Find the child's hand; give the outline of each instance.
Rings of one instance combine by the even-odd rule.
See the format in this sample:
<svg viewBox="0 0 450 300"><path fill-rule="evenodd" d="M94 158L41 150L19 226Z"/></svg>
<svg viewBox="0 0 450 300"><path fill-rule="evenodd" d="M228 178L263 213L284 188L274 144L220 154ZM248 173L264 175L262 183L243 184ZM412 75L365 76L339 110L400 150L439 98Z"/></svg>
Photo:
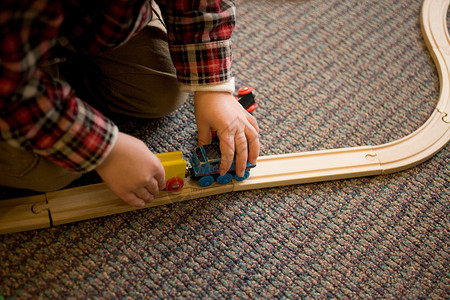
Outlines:
<svg viewBox="0 0 450 300"><path fill-rule="evenodd" d="M236 174L242 177L245 171L247 161L255 165L258 156L260 147L258 135L258 126L255 118L247 112L235 98L232 94L224 92L195 92L195 114L198 130L198 145L211 144L211 130L216 131L220 141L221 160L220 169L220 175L224 175L230 168L236 152Z"/></svg>
<svg viewBox="0 0 450 300"><path fill-rule="evenodd" d="M165 171L160 161L148 148L143 142L129 135L119 133L116 143L110 154L105 159L96 169L97 172L109 188L129 205L140 207L144 206L146 202L152 201L165 186Z"/></svg>

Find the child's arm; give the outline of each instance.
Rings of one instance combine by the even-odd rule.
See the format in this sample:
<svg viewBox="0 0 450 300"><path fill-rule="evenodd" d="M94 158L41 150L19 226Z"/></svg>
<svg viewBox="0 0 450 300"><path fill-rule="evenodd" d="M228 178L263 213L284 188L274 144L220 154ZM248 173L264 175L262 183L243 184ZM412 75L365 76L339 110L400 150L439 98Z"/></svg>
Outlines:
<svg viewBox="0 0 450 300"><path fill-rule="evenodd" d="M259 153L260 145L258 135L258 126L255 118L246 111L236 100L232 94L225 92L195 92L195 114L198 130L198 141L199 145L209 144L211 141L211 130L217 131L220 142L221 157L220 174L224 175L229 169L236 153L236 172L238 176L243 176L246 168L247 159L250 163L255 164Z"/></svg>

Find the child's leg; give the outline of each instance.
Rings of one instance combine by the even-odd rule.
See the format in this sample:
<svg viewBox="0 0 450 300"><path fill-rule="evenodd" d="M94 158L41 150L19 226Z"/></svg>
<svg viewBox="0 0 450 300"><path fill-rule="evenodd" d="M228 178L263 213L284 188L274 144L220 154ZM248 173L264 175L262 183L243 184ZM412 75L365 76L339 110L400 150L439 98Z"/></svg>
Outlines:
<svg viewBox="0 0 450 300"><path fill-rule="evenodd" d="M27 189L44 192L56 190L62 188L82 175L73 173L53 163L47 159L30 151L21 150L13 147L4 142L0 142L0 185L10 187Z"/></svg>
<svg viewBox="0 0 450 300"><path fill-rule="evenodd" d="M160 117L168 114L183 104L187 97L186 93L180 92L176 76L176 72L171 60L167 42L167 31L155 15L153 20L140 32L125 44L115 49L109 50L93 58L77 56L69 60L69 62L61 66L62 75L74 88L78 96L106 114L111 113L146 118Z"/></svg>

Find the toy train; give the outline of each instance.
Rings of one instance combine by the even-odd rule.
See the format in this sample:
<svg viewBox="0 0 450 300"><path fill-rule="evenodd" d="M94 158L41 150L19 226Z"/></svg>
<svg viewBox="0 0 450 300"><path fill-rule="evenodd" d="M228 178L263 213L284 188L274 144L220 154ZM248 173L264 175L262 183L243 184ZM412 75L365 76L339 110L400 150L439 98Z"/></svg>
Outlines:
<svg viewBox="0 0 450 300"><path fill-rule="evenodd" d="M248 178L250 170L254 165L247 162L247 165L244 176L240 177L235 174L235 163L233 162L228 173L222 176L219 175L220 155L219 143L216 137L211 144L200 146L195 149L190 160L190 167L187 166L187 162L183 158L183 153L180 151L156 154L160 160L165 170L166 180L166 191L171 192L175 192L180 191L183 187L186 176L190 176L196 180L201 187L207 187L216 181L220 184L228 184L233 178L238 181L242 181ZM254 111L258 106L255 101L255 97L251 87L245 86L238 89L237 101L250 113Z"/></svg>
<svg viewBox="0 0 450 300"><path fill-rule="evenodd" d="M234 178L238 181L242 181L248 178L250 169L256 166L247 162L247 164L244 176L240 177L235 174L235 162L233 161L229 171L224 176L219 176L220 155L220 151L218 142L214 142L207 145L197 147L194 152L190 161L191 165L190 172L192 177L197 180L199 185L202 187L206 187L212 184L216 179L219 184L227 184Z"/></svg>

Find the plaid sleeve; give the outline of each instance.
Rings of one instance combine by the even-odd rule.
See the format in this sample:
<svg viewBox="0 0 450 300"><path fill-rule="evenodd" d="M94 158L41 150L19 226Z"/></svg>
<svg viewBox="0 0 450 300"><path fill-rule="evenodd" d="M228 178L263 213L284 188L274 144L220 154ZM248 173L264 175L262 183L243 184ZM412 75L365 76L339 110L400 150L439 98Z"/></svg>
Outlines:
<svg viewBox="0 0 450 300"><path fill-rule="evenodd" d="M235 25L235 7L232 0L196 0L192 1L186 0L161 0L159 4L167 24L169 44L173 62L177 70L178 79L182 85L201 86L216 84L222 84L232 79L231 68L232 57L231 46L231 35Z"/></svg>
<svg viewBox="0 0 450 300"><path fill-rule="evenodd" d="M73 0L63 1L63 8L66 13L64 23L61 29L59 40L60 44L79 53L88 55L97 54L110 48L116 47L124 43L128 40L141 29L148 24L152 16L151 6L149 0L96 0L92 3L87 1Z"/></svg>
<svg viewBox="0 0 450 300"><path fill-rule="evenodd" d="M0 8L0 138L13 146L30 150L47 157L56 163L73 171L84 172L94 169L110 151L117 135L117 127L102 115L77 98L71 88L65 83L52 78L40 71L37 66L44 58L49 49L54 45L63 16L62 7L58 4L42 1L13 1L3 0Z"/></svg>

